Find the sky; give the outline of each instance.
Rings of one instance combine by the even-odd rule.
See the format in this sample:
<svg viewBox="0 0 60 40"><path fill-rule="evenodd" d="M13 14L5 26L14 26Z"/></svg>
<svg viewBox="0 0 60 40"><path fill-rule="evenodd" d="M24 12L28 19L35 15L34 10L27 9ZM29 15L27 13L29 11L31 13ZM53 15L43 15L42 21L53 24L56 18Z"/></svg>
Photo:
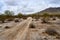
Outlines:
<svg viewBox="0 0 60 40"><path fill-rule="evenodd" d="M41 11L47 8L52 7L60 7L60 0L0 0L0 12L4 12L6 10L10 10L15 12L16 14L20 12L24 14L29 14Z"/></svg>

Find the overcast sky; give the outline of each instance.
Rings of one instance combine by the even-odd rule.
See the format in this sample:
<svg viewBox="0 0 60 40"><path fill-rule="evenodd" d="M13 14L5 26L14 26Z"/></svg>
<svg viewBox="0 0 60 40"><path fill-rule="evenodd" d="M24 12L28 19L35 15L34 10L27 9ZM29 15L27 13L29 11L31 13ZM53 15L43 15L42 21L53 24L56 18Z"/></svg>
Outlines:
<svg viewBox="0 0 60 40"><path fill-rule="evenodd" d="M4 12L6 10L11 10L15 12L16 13L21 12L27 14L29 14L33 12L37 12L47 8L50 7L60 7L60 0L0 0L0 12Z"/></svg>

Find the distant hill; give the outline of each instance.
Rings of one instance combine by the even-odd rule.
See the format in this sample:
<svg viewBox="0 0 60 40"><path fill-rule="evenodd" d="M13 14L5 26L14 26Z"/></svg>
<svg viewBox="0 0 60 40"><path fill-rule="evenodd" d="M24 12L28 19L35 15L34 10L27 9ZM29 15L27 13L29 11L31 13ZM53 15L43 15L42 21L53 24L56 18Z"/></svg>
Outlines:
<svg viewBox="0 0 60 40"><path fill-rule="evenodd" d="M36 13L37 14L49 13L50 14L60 14L60 7L51 7L46 9Z"/></svg>

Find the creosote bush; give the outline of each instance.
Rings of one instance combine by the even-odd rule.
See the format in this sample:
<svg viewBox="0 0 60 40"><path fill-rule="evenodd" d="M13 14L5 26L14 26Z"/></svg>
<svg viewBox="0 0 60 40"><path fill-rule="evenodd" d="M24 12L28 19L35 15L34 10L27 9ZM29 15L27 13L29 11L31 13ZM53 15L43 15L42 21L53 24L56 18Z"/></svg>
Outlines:
<svg viewBox="0 0 60 40"><path fill-rule="evenodd" d="M19 22L19 20L15 20L15 22Z"/></svg>
<svg viewBox="0 0 60 40"><path fill-rule="evenodd" d="M42 19L42 23L46 23L48 22L44 19Z"/></svg>
<svg viewBox="0 0 60 40"><path fill-rule="evenodd" d="M60 39L60 36L55 37L58 39Z"/></svg>
<svg viewBox="0 0 60 40"><path fill-rule="evenodd" d="M5 26L6 30L7 29L11 28L9 26Z"/></svg>
<svg viewBox="0 0 60 40"><path fill-rule="evenodd" d="M49 23L48 20L49 22L49 18L47 16L46 18L44 17L40 20L42 20L42 23Z"/></svg>
<svg viewBox="0 0 60 40"><path fill-rule="evenodd" d="M51 28L47 28L45 31L47 34L52 36L59 35L56 30L55 30Z"/></svg>
<svg viewBox="0 0 60 40"><path fill-rule="evenodd" d="M31 22L30 27L31 28L35 28L35 24L34 26Z"/></svg>
<svg viewBox="0 0 60 40"><path fill-rule="evenodd" d="M3 27L1 26L0 26L1 29Z"/></svg>
<svg viewBox="0 0 60 40"><path fill-rule="evenodd" d="M10 18L6 21L13 21L13 18Z"/></svg>
<svg viewBox="0 0 60 40"><path fill-rule="evenodd" d="M53 20L56 20L56 18L53 18Z"/></svg>

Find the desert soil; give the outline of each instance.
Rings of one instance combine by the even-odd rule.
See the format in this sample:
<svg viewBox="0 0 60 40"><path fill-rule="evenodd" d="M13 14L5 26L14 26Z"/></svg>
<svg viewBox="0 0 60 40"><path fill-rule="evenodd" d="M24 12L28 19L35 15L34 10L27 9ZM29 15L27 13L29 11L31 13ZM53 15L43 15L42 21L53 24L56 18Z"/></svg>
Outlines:
<svg viewBox="0 0 60 40"><path fill-rule="evenodd" d="M42 20L32 21L32 18L29 18L20 22L16 23L13 21L6 23L0 24L0 40L60 40L60 38L56 38L56 36L52 36L47 34L48 33L44 33L47 28L52 28L56 30L57 30L58 33L60 33L60 19L54 20L54 21L52 20L48 21L52 23L41 23ZM34 28L30 28L30 24L32 23L35 27ZM6 29L5 26L9 26L11 28ZM2 26L2 27L1 28L1 26Z"/></svg>

